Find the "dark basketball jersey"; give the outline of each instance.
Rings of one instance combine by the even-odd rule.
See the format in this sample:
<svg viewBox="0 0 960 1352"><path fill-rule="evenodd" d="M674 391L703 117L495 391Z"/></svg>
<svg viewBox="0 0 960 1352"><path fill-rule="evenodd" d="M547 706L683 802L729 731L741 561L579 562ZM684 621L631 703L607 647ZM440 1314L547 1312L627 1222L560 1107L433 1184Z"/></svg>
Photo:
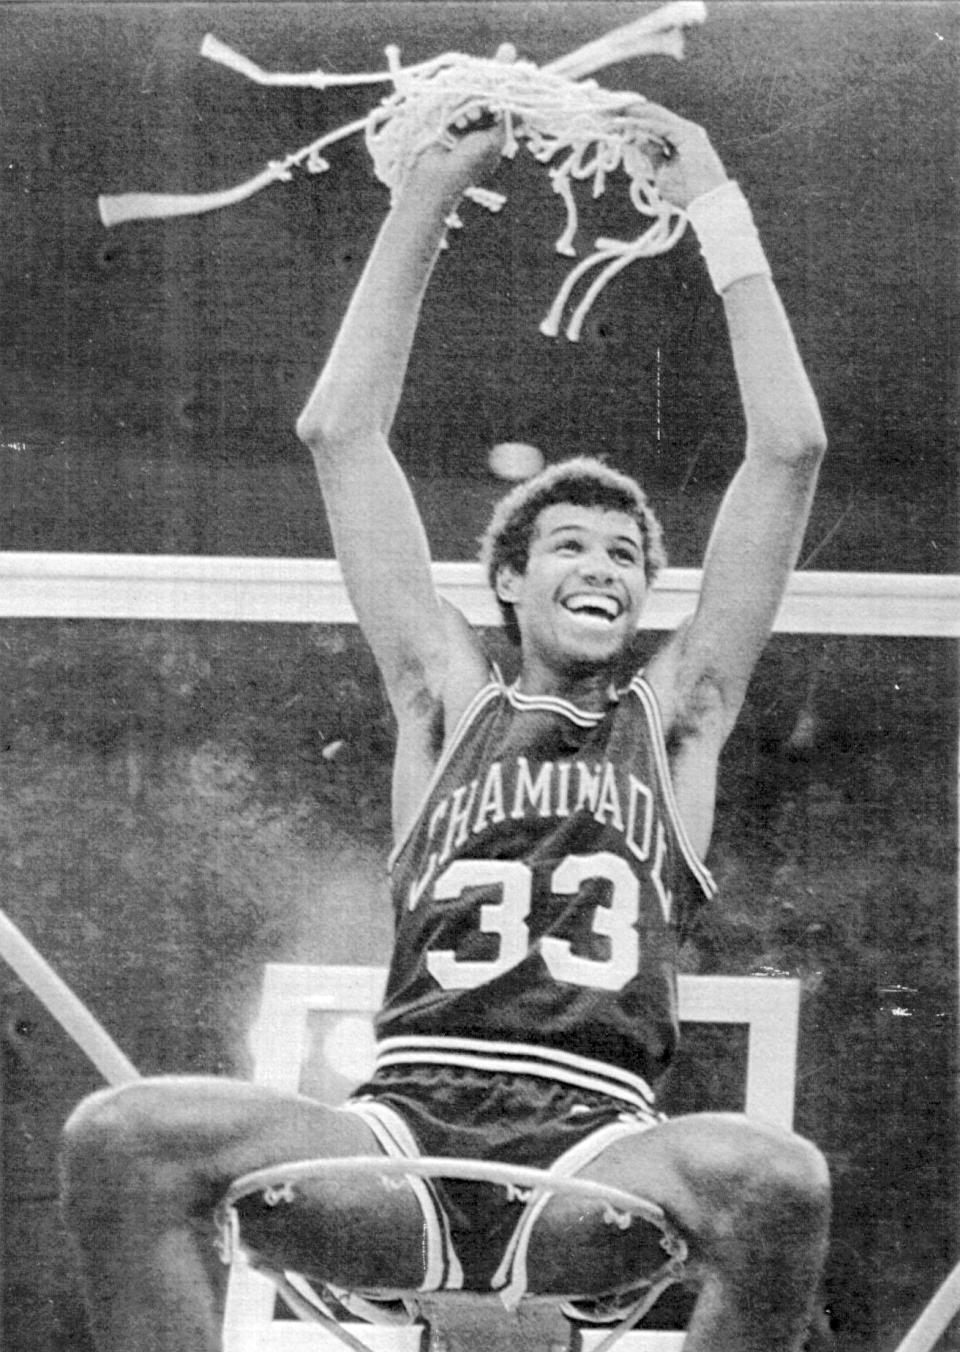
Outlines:
<svg viewBox="0 0 960 1352"><path fill-rule="evenodd" d="M666 1068L677 1042L675 959L679 937L698 904L715 891L712 878L691 847L676 808L656 699L640 674L602 713L585 712L562 698L525 696L495 675L466 711L434 773L422 810L390 862L397 934L383 1008L378 1019L378 1067L426 1063L538 1075L609 1094L643 1108L652 1104L651 1086Z"/></svg>

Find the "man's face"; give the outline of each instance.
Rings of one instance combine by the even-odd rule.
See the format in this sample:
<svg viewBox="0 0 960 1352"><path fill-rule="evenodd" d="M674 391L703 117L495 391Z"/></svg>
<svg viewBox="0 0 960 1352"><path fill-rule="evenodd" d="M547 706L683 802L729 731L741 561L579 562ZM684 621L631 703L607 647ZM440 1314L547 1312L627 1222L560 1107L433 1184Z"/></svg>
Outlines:
<svg viewBox="0 0 960 1352"><path fill-rule="evenodd" d="M514 606L525 660L538 661L559 672L607 665L618 658L633 636L647 589L643 543L638 524L630 514L606 508L559 504L545 508L539 515L530 546L526 570L522 575L505 566L496 579L498 595Z"/></svg>

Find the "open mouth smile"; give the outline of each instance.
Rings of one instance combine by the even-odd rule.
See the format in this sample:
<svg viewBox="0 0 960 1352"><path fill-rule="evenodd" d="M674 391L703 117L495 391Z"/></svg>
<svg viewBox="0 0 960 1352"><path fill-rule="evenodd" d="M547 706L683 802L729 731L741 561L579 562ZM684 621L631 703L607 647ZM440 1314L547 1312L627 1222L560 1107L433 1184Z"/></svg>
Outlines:
<svg viewBox="0 0 960 1352"><path fill-rule="evenodd" d="M617 599L609 595L594 593L577 593L564 599L562 603L565 609L580 617L597 620L611 624L617 620L623 612L623 607Z"/></svg>

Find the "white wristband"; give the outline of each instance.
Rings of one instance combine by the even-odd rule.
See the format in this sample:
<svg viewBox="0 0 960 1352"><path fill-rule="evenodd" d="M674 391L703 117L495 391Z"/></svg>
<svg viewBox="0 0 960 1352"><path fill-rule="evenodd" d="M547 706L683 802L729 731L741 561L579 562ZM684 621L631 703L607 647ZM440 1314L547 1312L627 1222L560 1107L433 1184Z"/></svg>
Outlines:
<svg viewBox="0 0 960 1352"><path fill-rule="evenodd" d="M720 295L737 281L749 276L770 275L770 269L748 204L738 184L731 180L693 200L686 208L686 213L696 233L712 284Z"/></svg>

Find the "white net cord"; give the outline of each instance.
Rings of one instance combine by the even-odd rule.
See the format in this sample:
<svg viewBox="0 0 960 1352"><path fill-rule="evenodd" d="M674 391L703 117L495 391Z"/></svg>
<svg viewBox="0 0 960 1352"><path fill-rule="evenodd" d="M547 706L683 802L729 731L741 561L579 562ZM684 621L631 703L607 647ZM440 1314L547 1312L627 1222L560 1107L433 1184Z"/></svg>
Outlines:
<svg viewBox="0 0 960 1352"><path fill-rule="evenodd" d="M324 87L389 82L393 89L364 117L335 129L269 165L253 178L226 190L195 194L129 193L98 198L101 219L107 227L131 220L198 214L238 203L273 183L290 180L298 167L316 175L331 168L323 152L338 141L362 132L377 178L396 195L416 157L430 144L451 143L456 132L480 112L501 118L505 128L504 157L514 158L522 146L549 169L552 186L566 207L566 225L555 245L557 252L574 257L578 218L573 183L591 179L594 199L604 194L609 176L620 170L627 177L630 202L646 224L634 240L596 239L593 252L570 271L541 327L543 333L556 337L576 285L592 269L598 272L574 310L565 332L572 341L579 337L586 314L605 285L632 261L669 251L688 224L683 212L660 198L639 117L644 99L633 92L612 92L581 76L588 70L634 55L656 52L681 57L684 26L704 21L704 5L679 0L545 67L526 61L478 58L453 52L404 68L397 47L386 47L387 70L352 74L267 72L210 34L204 39L200 53L261 84ZM506 198L486 188L469 188L466 195L491 211L501 209ZM461 225L455 213L447 224Z"/></svg>

